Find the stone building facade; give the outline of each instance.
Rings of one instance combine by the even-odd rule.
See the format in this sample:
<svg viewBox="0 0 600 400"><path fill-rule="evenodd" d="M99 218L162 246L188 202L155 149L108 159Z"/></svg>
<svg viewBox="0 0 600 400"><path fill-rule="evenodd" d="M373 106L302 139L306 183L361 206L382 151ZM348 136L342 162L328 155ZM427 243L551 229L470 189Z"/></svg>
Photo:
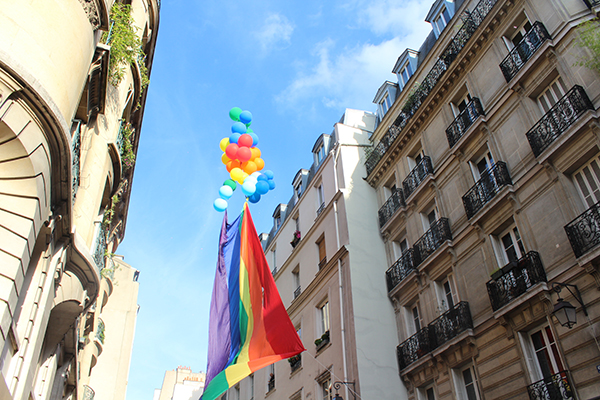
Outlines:
<svg viewBox="0 0 600 400"><path fill-rule="evenodd" d="M376 190L380 209L377 218L387 257L387 293L394 306L398 344L388 350L397 357L400 381L405 385L410 399L590 399L600 395L600 349L597 338L600 330L600 246L600 196L600 128L597 109L600 104L600 84L598 73L578 64L581 58L591 54L578 44L578 25L595 17L598 1L526 0L436 0L427 17L433 31L418 50L406 49L394 67L399 82L385 82L377 93L379 123L373 135L373 148L366 161L366 180ZM576 307L577 324L570 328L560 325L552 312L560 297Z"/></svg>
<svg viewBox="0 0 600 400"><path fill-rule="evenodd" d="M105 336L110 343L111 327L102 323L101 315L111 293L115 268L121 261L112 257L124 235L134 166L146 99L145 76L150 72L156 44L160 2L156 0L134 0L119 2L129 6L144 57L124 66L121 81L114 80L109 66L115 32L112 15L113 0L40 0L3 2L0 12L0 352L0 399L90 399L103 388L89 385ZM137 297L136 271L123 264L132 273L127 277ZM102 398L117 398L110 394Z"/></svg>

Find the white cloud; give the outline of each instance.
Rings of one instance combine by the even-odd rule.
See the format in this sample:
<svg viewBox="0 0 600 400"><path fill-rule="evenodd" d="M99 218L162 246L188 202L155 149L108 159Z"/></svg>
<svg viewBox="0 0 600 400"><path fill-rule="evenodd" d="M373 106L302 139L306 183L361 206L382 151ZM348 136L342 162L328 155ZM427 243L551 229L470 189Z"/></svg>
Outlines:
<svg viewBox="0 0 600 400"><path fill-rule="evenodd" d="M254 32L254 36L257 40L263 53L267 53L273 50L273 49L284 48L290 45L292 35L294 28L293 24L284 16L279 14L270 14L266 19L264 24L260 30Z"/></svg>
<svg viewBox="0 0 600 400"><path fill-rule="evenodd" d="M385 80L397 81L391 71L399 55L407 48L418 49L431 30L431 26L423 20L431 5L427 2L407 1L401 2L388 0L366 2L362 0L345 3L344 9L357 15L358 23L377 34L394 34L393 38L376 44L364 43L351 48L346 47L337 49L335 40L327 39L317 44L313 53L314 63L312 67L303 64L298 74L288 87L276 97L276 102L287 107L314 107L316 102L327 108L358 108L368 110L374 110L373 98L377 90ZM306 101L311 104L302 105Z"/></svg>

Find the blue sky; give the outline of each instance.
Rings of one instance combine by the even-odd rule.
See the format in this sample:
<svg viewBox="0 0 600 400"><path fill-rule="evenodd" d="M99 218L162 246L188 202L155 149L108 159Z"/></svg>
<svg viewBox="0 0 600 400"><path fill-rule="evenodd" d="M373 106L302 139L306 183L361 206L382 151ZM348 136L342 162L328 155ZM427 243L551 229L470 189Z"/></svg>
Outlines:
<svg viewBox="0 0 600 400"><path fill-rule="evenodd" d="M220 140L230 134L229 110L235 106L253 112L252 128L260 138L258 145L267 168L274 172L277 187L250 208L258 232L268 232L272 225L272 213L278 203L287 203L292 194L291 181L299 168L309 168L312 162L311 149L318 135L331 132L346 108L376 111L372 100L379 86L386 80L397 81L391 71L398 57L407 46L417 50L432 27L423 20L432 3L412 0L249 1L217 0L162 0L160 27L137 159L125 239L118 251L130 265L140 270L139 310L129 380L127 400L152 399L154 389L161 386L165 371L184 364L197 373L206 369L208 314L216 261L219 229L224 214L214 211L212 204L222 184L229 176L221 161ZM243 199L238 189L229 205L230 220L241 211Z"/></svg>

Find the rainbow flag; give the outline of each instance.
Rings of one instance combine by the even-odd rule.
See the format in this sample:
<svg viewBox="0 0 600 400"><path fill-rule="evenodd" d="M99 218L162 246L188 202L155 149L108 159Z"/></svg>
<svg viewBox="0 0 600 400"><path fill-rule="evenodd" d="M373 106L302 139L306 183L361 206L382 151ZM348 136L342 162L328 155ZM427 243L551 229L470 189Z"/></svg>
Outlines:
<svg viewBox="0 0 600 400"><path fill-rule="evenodd" d="M208 360L205 388L201 400L214 400L233 385L257 370L281 360L294 356L305 350L284 307L268 265L248 208L248 203L245 203L243 211L235 221L228 225L226 211L225 213L220 236L217 266L210 309Z"/></svg>

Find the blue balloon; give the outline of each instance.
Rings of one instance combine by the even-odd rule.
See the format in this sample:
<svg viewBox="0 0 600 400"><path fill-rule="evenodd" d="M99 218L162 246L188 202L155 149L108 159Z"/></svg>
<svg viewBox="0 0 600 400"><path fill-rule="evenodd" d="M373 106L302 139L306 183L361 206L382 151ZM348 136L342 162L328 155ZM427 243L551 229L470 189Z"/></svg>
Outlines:
<svg viewBox="0 0 600 400"><path fill-rule="evenodd" d="M258 143L259 139L257 134L253 132L249 132L248 134L252 137L253 141L252 147L256 147Z"/></svg>
<svg viewBox="0 0 600 400"><path fill-rule="evenodd" d="M246 180L242 185L242 191L246 196L250 196L254 194L256 190L256 185L253 181L249 180Z"/></svg>
<svg viewBox="0 0 600 400"><path fill-rule="evenodd" d="M225 211L226 207L227 209L228 204L226 200L221 198L217 198L214 202L213 205L216 211L221 212Z"/></svg>
<svg viewBox="0 0 600 400"><path fill-rule="evenodd" d="M226 200L230 198L233 194L233 190L230 186L226 185L223 185L219 190L220 197Z"/></svg>
<svg viewBox="0 0 600 400"><path fill-rule="evenodd" d="M262 172L269 178L267 179L272 179L274 178L274 174L273 172L269 170L266 170Z"/></svg>
<svg viewBox="0 0 600 400"><path fill-rule="evenodd" d="M270 190L273 190L276 186L274 180L270 179L266 182L268 182Z"/></svg>
<svg viewBox="0 0 600 400"><path fill-rule="evenodd" d="M257 181L268 181L268 177L263 173L262 173L257 177Z"/></svg>
<svg viewBox="0 0 600 400"><path fill-rule="evenodd" d="M256 203L260 200L261 196L261 195L256 192L247 199L252 203Z"/></svg>
<svg viewBox="0 0 600 400"><path fill-rule="evenodd" d="M239 118L240 122L247 124L251 123L252 119L252 115L250 111L245 110L240 113Z"/></svg>
<svg viewBox="0 0 600 400"><path fill-rule="evenodd" d="M247 132L247 128L246 127L243 123L239 122L234 122L231 129L232 131L232 133L238 133L242 134Z"/></svg>
<svg viewBox="0 0 600 400"><path fill-rule="evenodd" d="M240 139L241 134L239 133L232 133L232 134L229 138L230 143L235 143L237 144L239 137Z"/></svg>
<svg viewBox="0 0 600 400"><path fill-rule="evenodd" d="M270 189L270 186L268 182L264 180L260 180L262 181L258 181L256 185L256 193L263 195L267 193Z"/></svg>

